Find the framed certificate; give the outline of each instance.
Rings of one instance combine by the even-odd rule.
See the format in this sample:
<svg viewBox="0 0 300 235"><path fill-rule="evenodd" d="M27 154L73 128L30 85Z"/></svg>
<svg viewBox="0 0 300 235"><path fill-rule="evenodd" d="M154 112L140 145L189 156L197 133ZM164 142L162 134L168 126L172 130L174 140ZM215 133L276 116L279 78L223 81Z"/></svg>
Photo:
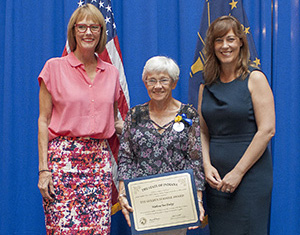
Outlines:
<svg viewBox="0 0 300 235"><path fill-rule="evenodd" d="M199 210L197 198L197 194L194 180L193 171L191 170L187 170L167 173L138 178L124 181L126 193L129 204L133 209L133 213L130 213L131 226L132 234L141 234L168 230L177 229L185 227L196 226L200 226L199 215Z"/></svg>

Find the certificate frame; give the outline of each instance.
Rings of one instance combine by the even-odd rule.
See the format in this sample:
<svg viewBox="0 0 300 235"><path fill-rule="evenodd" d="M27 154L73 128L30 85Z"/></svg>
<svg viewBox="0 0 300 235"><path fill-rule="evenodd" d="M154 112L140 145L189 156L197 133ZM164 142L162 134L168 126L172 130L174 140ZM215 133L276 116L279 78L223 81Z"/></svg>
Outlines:
<svg viewBox="0 0 300 235"><path fill-rule="evenodd" d="M131 230L132 234L142 234L177 229L193 226L200 226L199 213L199 209L197 197L197 192L195 184L193 170L191 169L166 173L126 180L124 182L127 197L129 205L133 208L134 212L129 214L131 223Z"/></svg>

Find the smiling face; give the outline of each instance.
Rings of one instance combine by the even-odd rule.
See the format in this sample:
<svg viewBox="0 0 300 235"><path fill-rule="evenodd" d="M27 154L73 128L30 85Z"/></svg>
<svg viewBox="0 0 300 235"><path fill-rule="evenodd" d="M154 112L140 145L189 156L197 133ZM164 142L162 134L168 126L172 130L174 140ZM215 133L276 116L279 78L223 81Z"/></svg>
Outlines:
<svg viewBox="0 0 300 235"><path fill-rule="evenodd" d="M86 50L90 51L95 52L95 49L99 42L100 38L101 28L100 28L99 32L91 31L91 29L89 26L85 32L80 32L76 26L75 28L75 39L77 44L76 49L76 50L81 51L86 51ZM83 24L88 26L92 25L97 24L96 22L91 19L87 17L85 17L85 18L77 22L76 21L76 25L81 25Z"/></svg>
<svg viewBox="0 0 300 235"><path fill-rule="evenodd" d="M164 72L160 72L162 73L150 73L148 74L146 79L145 80L145 85L147 89L150 99L154 101L167 101L167 100L172 98L172 91L176 86L177 82L174 82L172 78L170 78L169 74Z"/></svg>
<svg viewBox="0 0 300 235"><path fill-rule="evenodd" d="M219 37L215 39L214 44L214 49L216 57L218 58L221 64L222 65L229 64L236 65L237 62L239 58L240 50L240 49L243 44L241 40L235 35L232 29L230 29L223 37Z"/></svg>

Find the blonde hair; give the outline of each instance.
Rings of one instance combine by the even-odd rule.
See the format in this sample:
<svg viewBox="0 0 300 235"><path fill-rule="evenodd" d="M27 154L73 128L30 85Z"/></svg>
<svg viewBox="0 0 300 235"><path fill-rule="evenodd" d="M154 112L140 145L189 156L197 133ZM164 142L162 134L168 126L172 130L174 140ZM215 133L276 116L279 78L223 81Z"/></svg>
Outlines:
<svg viewBox="0 0 300 235"><path fill-rule="evenodd" d="M152 73L168 73L168 74L172 79L175 82L179 80L180 69L174 60L168 57L164 56L154 56L147 61L144 67L142 75L142 80L145 82L147 78L148 75Z"/></svg>
<svg viewBox="0 0 300 235"><path fill-rule="evenodd" d="M231 16L221 16L214 21L210 26L207 32L205 43L204 52L206 59L203 72L204 74L204 78L205 84L211 84L215 82L219 78L221 70L221 66L219 61L215 54L214 45L216 38L222 37L232 29L235 35L241 40L242 44L236 69L242 76L243 80L249 72L248 68L250 55L248 43L246 35L241 24L235 17Z"/></svg>
<svg viewBox="0 0 300 235"><path fill-rule="evenodd" d="M94 51L98 53L98 55L102 53L105 47L107 39L106 30L106 26L104 18L98 8L91 4L86 4L82 6L77 8L73 13L70 19L68 24L67 35L68 43L71 51L75 51L77 44L75 37L75 24L79 21L87 17L94 21L96 24L100 24L101 26L100 39Z"/></svg>

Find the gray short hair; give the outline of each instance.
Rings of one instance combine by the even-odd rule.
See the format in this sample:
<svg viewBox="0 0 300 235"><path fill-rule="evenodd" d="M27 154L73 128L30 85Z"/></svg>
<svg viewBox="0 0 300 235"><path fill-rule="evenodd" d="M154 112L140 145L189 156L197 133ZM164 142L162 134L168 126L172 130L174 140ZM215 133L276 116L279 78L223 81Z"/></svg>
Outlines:
<svg viewBox="0 0 300 235"><path fill-rule="evenodd" d="M171 78L172 78L174 82L178 81L180 72L180 70L178 66L174 60L168 57L164 56L154 56L147 61L144 67L142 75L142 80L145 81L149 73L168 73Z"/></svg>

